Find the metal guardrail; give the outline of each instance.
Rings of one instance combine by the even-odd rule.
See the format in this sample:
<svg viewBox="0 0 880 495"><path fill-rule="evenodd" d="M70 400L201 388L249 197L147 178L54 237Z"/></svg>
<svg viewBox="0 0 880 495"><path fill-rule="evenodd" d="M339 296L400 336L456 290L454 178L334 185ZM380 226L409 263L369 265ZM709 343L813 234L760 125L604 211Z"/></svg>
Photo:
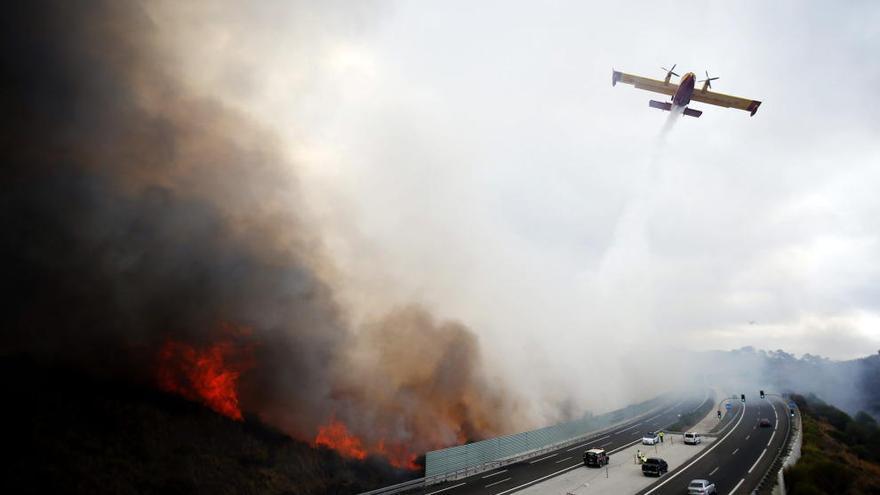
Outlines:
<svg viewBox="0 0 880 495"><path fill-rule="evenodd" d="M390 495L402 493L426 486L425 483L425 477L412 480L394 485L380 488L359 494L360 495Z"/></svg>
<svg viewBox="0 0 880 495"><path fill-rule="evenodd" d="M781 466L777 472L776 483L771 492L772 495L786 495L785 476L784 477L785 470L796 464L802 453L802 445L804 432L803 417L798 408L796 418L796 425L793 436L789 441L788 448L781 462Z"/></svg>
<svg viewBox="0 0 880 495"><path fill-rule="evenodd" d="M651 400L597 416L591 416L530 431L490 439L426 453L426 480L442 480L457 479L559 448L571 443L587 440L592 433L645 413L656 407L664 401L659 397Z"/></svg>
<svg viewBox="0 0 880 495"><path fill-rule="evenodd" d="M778 482L778 474L782 468L785 459L791 451L791 433L794 428L790 419L789 426L786 431L786 437L780 448L778 448L773 461L768 469L764 474L756 487L752 492L753 495L761 494L762 495L768 495L772 493L774 488ZM773 396L778 397L785 402L784 397L776 394L765 394L768 396ZM800 411L795 407L797 413L796 418L800 419Z"/></svg>

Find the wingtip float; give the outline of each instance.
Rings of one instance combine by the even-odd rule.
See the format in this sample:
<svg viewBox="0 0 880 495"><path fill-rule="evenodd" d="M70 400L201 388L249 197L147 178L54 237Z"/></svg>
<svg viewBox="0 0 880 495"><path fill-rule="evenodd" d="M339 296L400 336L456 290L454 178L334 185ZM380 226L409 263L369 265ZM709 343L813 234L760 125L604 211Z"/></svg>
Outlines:
<svg viewBox="0 0 880 495"><path fill-rule="evenodd" d="M747 111L754 116L762 102L724 94L711 91L711 82L719 77L710 77L706 70L706 79L697 81L693 71L680 76L673 71L677 65L673 65L671 69L660 68L666 72L666 76L663 81L629 74L612 69L612 85L616 86L618 82L631 85L638 89L659 93L671 97L672 101L664 102L653 100L648 101L650 107L670 111L675 107L681 108L684 115L695 117L700 117L703 111L687 108L691 100L727 108L733 108ZM678 85L670 81L673 76L681 78ZM695 88L698 81L703 83L702 88Z"/></svg>

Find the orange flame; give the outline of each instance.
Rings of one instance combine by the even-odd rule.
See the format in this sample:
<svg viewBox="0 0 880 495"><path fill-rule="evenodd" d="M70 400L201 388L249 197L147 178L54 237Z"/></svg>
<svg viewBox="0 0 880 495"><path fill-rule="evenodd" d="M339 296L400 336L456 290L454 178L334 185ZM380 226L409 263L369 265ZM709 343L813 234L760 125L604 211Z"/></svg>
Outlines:
<svg viewBox="0 0 880 495"><path fill-rule="evenodd" d="M362 439L350 432L344 423L334 418L327 425L321 426L313 444L315 446L322 446L336 451L344 457L362 460L371 454L377 455L386 458L391 465L398 468L417 471L423 468L416 463L417 456L409 451L407 447L398 443L390 443L380 440L373 446L368 447Z"/></svg>
<svg viewBox="0 0 880 495"><path fill-rule="evenodd" d="M335 450L343 456L362 460L367 457L367 452L364 448L361 440L349 432L345 424L334 419L329 424L321 427L314 441L314 445L326 447Z"/></svg>
<svg viewBox="0 0 880 495"><path fill-rule="evenodd" d="M416 463L417 456L409 451L404 445L398 444L387 445L383 440L380 440L377 447L377 453L387 458L391 465L400 469L405 469L415 471L422 470L421 466Z"/></svg>
<svg viewBox="0 0 880 495"><path fill-rule="evenodd" d="M200 401L215 411L235 420L243 420L238 397L238 381L242 371L252 366L248 359L242 359L242 349L236 347L230 342L220 342L203 349L199 349L185 343L176 341L167 341L159 352L158 385L163 390L180 395L188 399Z"/></svg>

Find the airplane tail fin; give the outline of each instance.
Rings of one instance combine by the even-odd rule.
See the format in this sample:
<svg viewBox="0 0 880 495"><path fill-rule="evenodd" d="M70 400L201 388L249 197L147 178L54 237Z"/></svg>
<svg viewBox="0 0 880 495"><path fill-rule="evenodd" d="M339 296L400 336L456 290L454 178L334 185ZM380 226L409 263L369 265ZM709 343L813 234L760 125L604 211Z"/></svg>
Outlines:
<svg viewBox="0 0 880 495"><path fill-rule="evenodd" d="M649 106L653 108L655 108L667 111L671 111L672 104L668 102L661 102L653 100L649 100Z"/></svg>

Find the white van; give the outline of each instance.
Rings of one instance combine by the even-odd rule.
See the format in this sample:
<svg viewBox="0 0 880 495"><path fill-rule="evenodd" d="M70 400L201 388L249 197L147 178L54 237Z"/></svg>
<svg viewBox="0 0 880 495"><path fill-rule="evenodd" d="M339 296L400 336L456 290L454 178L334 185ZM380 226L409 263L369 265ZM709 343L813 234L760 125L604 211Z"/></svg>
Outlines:
<svg viewBox="0 0 880 495"><path fill-rule="evenodd" d="M695 445L701 443L701 436L699 433L691 432L686 432L684 435L684 444L690 444Z"/></svg>

